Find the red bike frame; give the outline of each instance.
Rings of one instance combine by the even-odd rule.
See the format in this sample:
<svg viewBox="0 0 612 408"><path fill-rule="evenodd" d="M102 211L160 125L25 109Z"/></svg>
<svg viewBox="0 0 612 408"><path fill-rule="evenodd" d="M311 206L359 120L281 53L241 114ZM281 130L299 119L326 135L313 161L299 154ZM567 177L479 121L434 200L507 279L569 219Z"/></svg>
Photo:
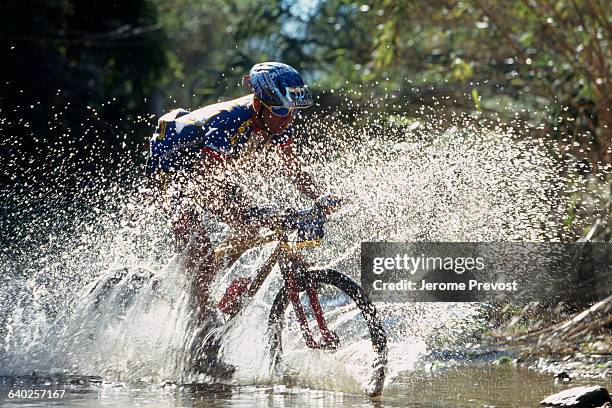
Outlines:
<svg viewBox="0 0 612 408"><path fill-rule="evenodd" d="M248 249L275 241L280 241L269 258L260 269L253 280L242 278L234 281L226 291L218 306L230 319L239 313L254 296L276 264L280 266L290 300L296 314L305 343L309 348L318 349L332 349L338 346L337 336L329 329L318 297L317 288L308 286L306 293L320 333L323 341L317 342L313 337L300 296L299 286L296 281L296 271L302 268L307 269L308 266L298 251L301 245L288 242L285 234L279 233L273 233L247 241L230 240L215 250L215 265L221 269L231 266Z"/></svg>

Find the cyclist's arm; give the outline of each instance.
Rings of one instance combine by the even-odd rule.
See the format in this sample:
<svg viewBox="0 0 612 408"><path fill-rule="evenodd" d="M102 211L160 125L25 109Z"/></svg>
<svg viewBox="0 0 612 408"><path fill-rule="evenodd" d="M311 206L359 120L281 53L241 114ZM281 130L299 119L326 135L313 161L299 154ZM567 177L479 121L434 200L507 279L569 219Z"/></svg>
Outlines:
<svg viewBox="0 0 612 408"><path fill-rule="evenodd" d="M293 183L299 191L310 199L315 200L323 194L322 189L317 184L311 174L302 169L300 162L293 149L291 143L283 143L277 147L277 151L285 166L288 171L288 175Z"/></svg>

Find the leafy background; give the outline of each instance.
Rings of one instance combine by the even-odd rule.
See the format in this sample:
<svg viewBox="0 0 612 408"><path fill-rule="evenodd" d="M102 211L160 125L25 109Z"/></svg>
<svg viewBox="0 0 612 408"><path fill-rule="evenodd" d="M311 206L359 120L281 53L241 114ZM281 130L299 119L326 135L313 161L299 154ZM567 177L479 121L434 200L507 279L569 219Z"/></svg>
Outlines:
<svg viewBox="0 0 612 408"><path fill-rule="evenodd" d="M131 155L131 163L144 163L146 140L157 115L176 107L192 108L243 94L239 79L256 61L281 60L301 70L317 96L318 108L347 110L371 100L391 96L406 103L377 105L385 114L408 122L419 117L422 105L432 107L442 117L459 112L469 112L476 121L490 118L506 124L516 120L529 125L529 135L557 141L580 163L581 171L594 174L611 165L612 115L611 109L612 13L604 0L510 0L503 3L491 0L379 0L367 2L340 0L171 0L80 1L76 0L4 0L0 6L3 21L0 28L0 48L3 54L0 85L1 183L8 188L26 184L34 176L40 182L53 182L53 168L63 168L63 173L84 174L105 169L110 177L124 162L118 156Z"/></svg>

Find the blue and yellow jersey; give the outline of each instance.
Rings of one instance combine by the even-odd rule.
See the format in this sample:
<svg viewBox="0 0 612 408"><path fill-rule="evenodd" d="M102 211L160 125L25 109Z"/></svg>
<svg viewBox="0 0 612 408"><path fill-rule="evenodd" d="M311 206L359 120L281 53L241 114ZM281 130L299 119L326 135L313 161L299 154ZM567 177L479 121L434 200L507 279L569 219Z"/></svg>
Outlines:
<svg viewBox="0 0 612 408"><path fill-rule="evenodd" d="M243 157L257 151L267 144L279 145L291 142L291 127L283 133L266 139L261 132L253 132L254 127L252 122L254 114L252 106L252 94L237 99L212 105L190 112L183 109L176 109L160 117L157 128L150 140L150 148L148 166L149 173L160 171L164 172L188 168L205 155L214 155L218 159L223 160L231 158Z"/></svg>

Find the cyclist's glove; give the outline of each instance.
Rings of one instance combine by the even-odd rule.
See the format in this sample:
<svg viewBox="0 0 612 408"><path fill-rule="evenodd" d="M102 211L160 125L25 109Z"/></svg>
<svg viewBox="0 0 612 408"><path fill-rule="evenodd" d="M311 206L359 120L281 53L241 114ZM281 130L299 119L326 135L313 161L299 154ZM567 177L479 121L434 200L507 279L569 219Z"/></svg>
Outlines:
<svg viewBox="0 0 612 408"><path fill-rule="evenodd" d="M324 233L324 225L326 217L323 211L319 206L315 206L314 208L300 211L289 209L282 213L277 210L265 207L253 207L247 210L244 215L244 219L247 224L265 226L271 229L281 229L285 231L297 231L297 242L312 241L323 239Z"/></svg>
<svg viewBox="0 0 612 408"><path fill-rule="evenodd" d="M315 207L319 208L322 212L324 214L328 215L337 210L341 205L345 204L345 200L337 196L331 194L327 194L318 198L315 202Z"/></svg>
<svg viewBox="0 0 612 408"><path fill-rule="evenodd" d="M301 211L287 210L283 225L284 230L297 230L297 242L314 241L322 239L324 235L324 226L326 219L320 208L314 207L316 208Z"/></svg>

